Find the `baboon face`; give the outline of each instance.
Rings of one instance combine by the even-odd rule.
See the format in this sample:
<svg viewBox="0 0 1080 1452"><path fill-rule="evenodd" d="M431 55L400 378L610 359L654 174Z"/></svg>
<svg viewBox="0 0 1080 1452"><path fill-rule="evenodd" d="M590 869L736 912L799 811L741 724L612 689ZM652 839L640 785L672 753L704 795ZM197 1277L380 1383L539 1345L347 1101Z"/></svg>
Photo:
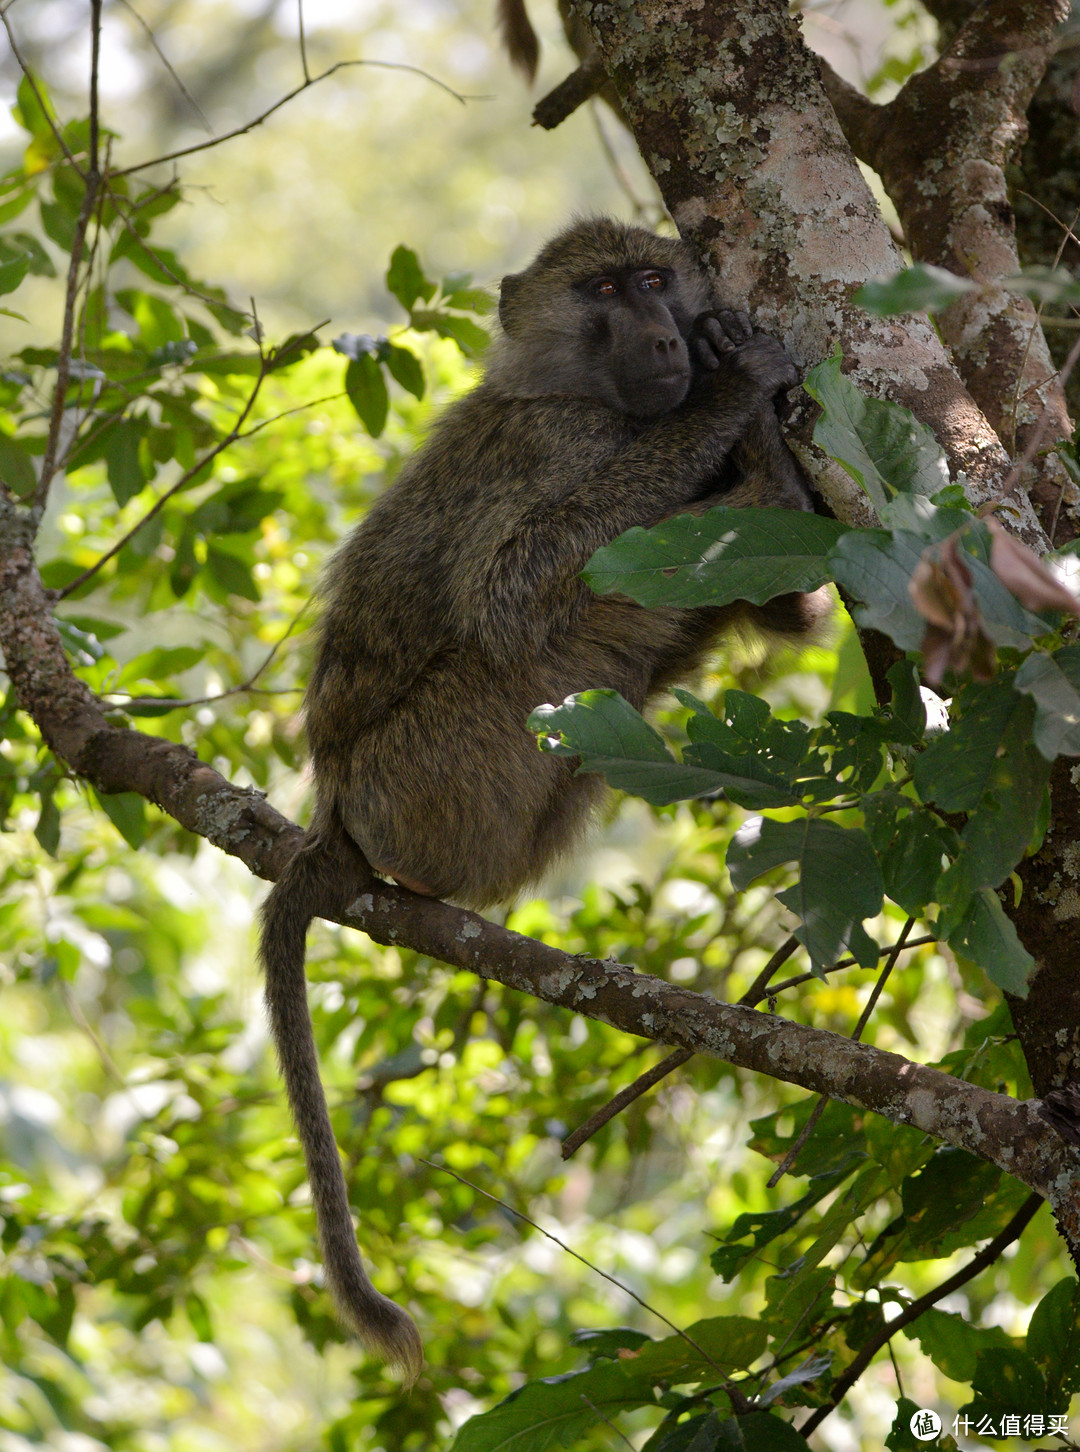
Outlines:
<svg viewBox="0 0 1080 1452"><path fill-rule="evenodd" d="M687 345L695 319L709 303L708 282L692 253L682 242L600 218L577 223L549 243L526 270L503 278L499 310L505 342L495 373L502 388L518 396L556 394L595 399L625 414L646 420L676 410L684 400L691 384L692 364Z"/></svg>
<svg viewBox="0 0 1080 1452"><path fill-rule="evenodd" d="M615 267L576 286L585 310L581 342L587 358L608 378L615 396L611 401L622 411L634 417L657 417L680 406L690 386L691 366L687 346L671 308L672 294L678 297L677 278L671 269L655 267Z"/></svg>

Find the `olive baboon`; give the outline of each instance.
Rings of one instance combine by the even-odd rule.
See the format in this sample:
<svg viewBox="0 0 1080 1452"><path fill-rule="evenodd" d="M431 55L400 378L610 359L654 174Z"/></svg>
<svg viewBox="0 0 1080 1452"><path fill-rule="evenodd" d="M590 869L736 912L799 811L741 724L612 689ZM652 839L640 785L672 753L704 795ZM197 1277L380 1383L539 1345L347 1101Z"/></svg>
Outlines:
<svg viewBox="0 0 1080 1452"><path fill-rule="evenodd" d="M725 627L741 619L795 634L811 629L826 607L821 596L786 596L763 607L647 610L625 599L592 596L579 574L594 551L628 528L723 502L809 508L806 486L780 435L773 399L798 379L782 344L751 331L747 317L716 305L709 281L686 244L603 218L576 223L551 241L527 269L502 281L500 325L481 384L448 410L425 445L334 556L324 583L325 607L305 708L317 797L309 842L290 863L263 906L262 950L272 1028L308 1166L328 1279L345 1319L366 1345L415 1376L422 1359L412 1319L372 1287L359 1257L341 1168L323 1097L306 1004L303 940L313 914L343 910L374 870L415 891L479 908L511 898L579 838L605 788L596 775L577 775L566 757L540 752L524 721L534 707L591 687L612 687L639 709L666 686L691 674Z"/></svg>

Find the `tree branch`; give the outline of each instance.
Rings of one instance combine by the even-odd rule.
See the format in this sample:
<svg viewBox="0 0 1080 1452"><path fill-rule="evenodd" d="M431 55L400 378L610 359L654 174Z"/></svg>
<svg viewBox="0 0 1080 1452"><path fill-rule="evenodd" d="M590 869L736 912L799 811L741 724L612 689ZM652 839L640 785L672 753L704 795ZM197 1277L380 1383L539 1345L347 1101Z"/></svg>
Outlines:
<svg viewBox="0 0 1080 1452"><path fill-rule="evenodd" d="M1025 484L1046 527L1056 517L1063 491L1075 514L1078 495L1058 457L1045 449L1072 434L1063 391L1033 304L1001 287L1002 280L1021 271L1013 216L1004 172L1026 134L1026 112L1045 70L1058 28L1068 8L1065 0L997 0L975 8L934 65L911 78L873 126L845 128L860 156L878 171L897 208L912 256L983 284L981 292L959 299L936 318L942 335L971 394L1011 454L1024 451L1038 429L1045 456L1025 468ZM1079 521L1072 521L1062 537L1074 536Z"/></svg>
<svg viewBox="0 0 1080 1452"><path fill-rule="evenodd" d="M1032 1195L1020 1208L1003 1230L974 1255L968 1264L910 1304L866 1343L831 1388L829 1402L815 1410L799 1429L801 1435L807 1437L840 1403L868 1366L879 1350L890 1342L893 1336L913 1323L928 1309L969 1282L995 1262L1007 1247L1017 1240L1042 1203L1040 1197Z"/></svg>
<svg viewBox="0 0 1080 1452"><path fill-rule="evenodd" d="M889 1053L742 1006L726 1004L616 963L578 957L504 929L476 915L371 879L359 884L357 898L336 921L364 930L378 943L406 947L641 1037L713 1057L876 1112L992 1161L1054 1203L1063 1222L1080 1235L1080 1205L1076 1197L1080 1152L1068 1147L1038 1113L1038 1101L1018 1102ZM0 498L0 644L19 706L34 718L48 746L101 792L134 791L154 802L185 826L246 863L255 874L274 881L303 840L302 830L272 809L259 792L235 788L181 745L110 726L89 690L70 669L32 557L32 531L25 511Z"/></svg>

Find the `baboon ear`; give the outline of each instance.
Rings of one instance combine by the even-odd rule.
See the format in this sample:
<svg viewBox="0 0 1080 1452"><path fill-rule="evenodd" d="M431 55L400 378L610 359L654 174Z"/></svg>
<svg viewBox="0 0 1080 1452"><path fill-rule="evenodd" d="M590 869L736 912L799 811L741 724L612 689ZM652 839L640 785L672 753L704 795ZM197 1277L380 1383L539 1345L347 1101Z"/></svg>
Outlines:
<svg viewBox="0 0 1080 1452"><path fill-rule="evenodd" d="M500 286L499 319L504 331L508 334L513 333L516 320L517 304L520 300L524 274L509 274L503 278Z"/></svg>

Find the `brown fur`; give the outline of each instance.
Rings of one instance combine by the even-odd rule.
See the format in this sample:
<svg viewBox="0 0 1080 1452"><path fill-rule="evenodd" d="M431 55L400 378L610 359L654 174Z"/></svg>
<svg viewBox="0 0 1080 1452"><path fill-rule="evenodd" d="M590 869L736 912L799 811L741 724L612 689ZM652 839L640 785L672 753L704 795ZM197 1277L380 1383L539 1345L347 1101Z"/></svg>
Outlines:
<svg viewBox="0 0 1080 1452"><path fill-rule="evenodd" d="M510 899L578 840L604 790L600 777L576 774L572 760L539 751L524 722L534 707L591 687L613 687L639 709L671 682L691 676L724 628L747 617L799 633L821 614L814 597L790 596L765 608L648 610L618 598L593 596L579 577L591 554L625 530L718 502L808 504L805 485L780 435L772 399L797 376L780 343L750 332L746 316L717 310L709 281L685 244L602 218L575 224L547 245L528 269L503 281L501 324L483 382L446 412L431 437L337 553L328 569L318 654L305 703L316 791L312 846L296 858L265 904L262 945L273 1028L310 1173L330 1283L346 1318L368 1345L416 1375L420 1343L410 1318L373 1290L360 1261L318 1077L304 995L303 940L311 916L347 904L363 882L366 864L424 892L478 908Z"/></svg>

